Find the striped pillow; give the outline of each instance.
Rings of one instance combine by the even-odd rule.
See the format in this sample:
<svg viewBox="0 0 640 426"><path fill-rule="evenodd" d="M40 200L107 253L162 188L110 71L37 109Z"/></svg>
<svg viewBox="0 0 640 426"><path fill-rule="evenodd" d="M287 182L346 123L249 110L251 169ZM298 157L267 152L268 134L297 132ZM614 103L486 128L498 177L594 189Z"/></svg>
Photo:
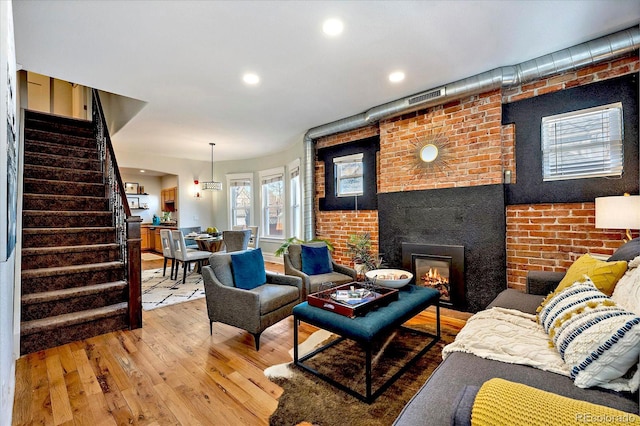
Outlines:
<svg viewBox="0 0 640 426"><path fill-rule="evenodd" d="M572 368L571 375L576 386L583 388L598 386L619 391L637 391L640 380L640 374L637 369L640 355L640 317L617 306L614 301L597 289L590 279L582 283L578 282L554 295L539 312L539 321L563 359Z"/></svg>

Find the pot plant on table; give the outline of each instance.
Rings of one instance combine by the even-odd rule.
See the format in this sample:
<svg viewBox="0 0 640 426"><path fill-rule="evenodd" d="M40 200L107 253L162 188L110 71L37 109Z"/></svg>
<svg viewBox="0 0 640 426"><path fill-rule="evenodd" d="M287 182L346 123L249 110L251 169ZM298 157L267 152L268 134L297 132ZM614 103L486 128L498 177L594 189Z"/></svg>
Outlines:
<svg viewBox="0 0 640 426"><path fill-rule="evenodd" d="M363 275L368 271L378 268L380 264L381 260L378 260L371 252L371 240L369 232L362 234L353 234L349 236L349 240L347 242L347 252L354 263L354 268L359 276Z"/></svg>

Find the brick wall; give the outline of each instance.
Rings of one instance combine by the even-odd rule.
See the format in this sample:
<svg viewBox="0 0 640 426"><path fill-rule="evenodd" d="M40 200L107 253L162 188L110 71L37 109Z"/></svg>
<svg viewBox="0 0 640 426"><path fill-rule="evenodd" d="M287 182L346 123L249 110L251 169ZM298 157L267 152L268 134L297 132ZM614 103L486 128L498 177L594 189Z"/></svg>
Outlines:
<svg viewBox="0 0 640 426"><path fill-rule="evenodd" d="M353 211L340 211L320 212L316 217L316 234L317 238L327 239L333 243L334 249L332 256L338 263L353 266L352 260L346 255L347 243L348 239L351 234L358 234L369 233L371 237L372 247L372 253L378 253L378 214L377 210L361 210L357 212Z"/></svg>
<svg viewBox="0 0 640 426"><path fill-rule="evenodd" d="M325 164L316 160L315 169L315 175L316 187L314 204L315 208L315 229L316 237L329 240L334 246L333 258L339 263L352 266L352 260L346 255L347 243L350 234L370 233L372 242L372 253L378 253L378 210L340 211L319 211L318 204L318 199L324 197L325 192L324 175ZM378 125L363 128L318 139L316 143L316 148L325 148L378 135L379 131Z"/></svg>
<svg viewBox="0 0 640 426"><path fill-rule="evenodd" d="M511 102L640 71L640 62L637 54L630 54L623 58L501 91L494 91L382 121L376 125L322 138L317 141L317 148L327 147L380 134L380 151L378 161L378 192L395 192L503 183L503 170L511 170L511 183L516 183L515 144L515 130L513 125L501 126L501 104ZM511 206L507 207L507 264L508 286L523 291L527 270L563 271L580 255L587 252L609 255L621 244L622 232L594 229L594 203L573 204L543 204ZM378 245L378 223L376 211L352 211L318 212L317 197L324 196L324 171L322 163L316 163L316 235L330 239L336 246L334 257L346 263L350 261L344 256L348 235L357 232L370 232L376 252ZM441 169L424 169L419 166L416 155L427 137L442 132L444 138L442 155L447 165Z"/></svg>
<svg viewBox="0 0 640 426"><path fill-rule="evenodd" d="M436 107L380 122L380 192L392 192L470 186L502 183L501 99L500 90L477 95ZM418 158L418 151L432 135L442 134L443 146L440 152L440 167L425 168Z"/></svg>
<svg viewBox="0 0 640 426"><path fill-rule="evenodd" d="M506 243L507 255L507 277L509 287L524 291L526 282L526 274L528 270L564 271L582 254L589 253L609 256L623 243L624 231L595 229L595 203L589 203L564 203L508 206L506 211L507 221Z"/></svg>
<svg viewBox="0 0 640 426"><path fill-rule="evenodd" d="M640 71L640 64L637 52L612 61L598 64L575 71L560 74L546 79L540 80L509 89L503 91L503 102L508 103L570 88L616 77Z"/></svg>
<svg viewBox="0 0 640 426"><path fill-rule="evenodd" d="M527 270L536 270L564 271L582 254L589 252L598 254L609 255L619 246L624 235L624 231L595 229L595 213L594 203L580 204L542 204L507 206L507 271L508 287L524 291ZM507 103L540 95L608 79L627 74L637 72L640 68L638 54L631 54L623 58L555 76L503 91L503 102ZM509 137L503 131L503 143Z"/></svg>

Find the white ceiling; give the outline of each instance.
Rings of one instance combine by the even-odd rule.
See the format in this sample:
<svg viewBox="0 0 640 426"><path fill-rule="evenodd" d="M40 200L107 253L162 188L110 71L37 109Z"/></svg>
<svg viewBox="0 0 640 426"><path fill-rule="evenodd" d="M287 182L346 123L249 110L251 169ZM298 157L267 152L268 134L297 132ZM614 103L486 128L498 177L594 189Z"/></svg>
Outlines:
<svg viewBox="0 0 640 426"><path fill-rule="evenodd" d="M640 0L568 1L74 1L13 1L17 61L24 69L148 102L145 108L112 138L116 149L171 157L210 160L210 141L216 142L215 161L253 158L281 151L300 141L307 129L362 112L378 105L501 66L513 64L584 42L640 23ZM331 39L322 33L322 21L333 16L344 20L344 34ZM254 88L243 84L242 74L248 70L259 74L262 82ZM386 76L397 68L405 71L406 79L398 84L390 84Z"/></svg>

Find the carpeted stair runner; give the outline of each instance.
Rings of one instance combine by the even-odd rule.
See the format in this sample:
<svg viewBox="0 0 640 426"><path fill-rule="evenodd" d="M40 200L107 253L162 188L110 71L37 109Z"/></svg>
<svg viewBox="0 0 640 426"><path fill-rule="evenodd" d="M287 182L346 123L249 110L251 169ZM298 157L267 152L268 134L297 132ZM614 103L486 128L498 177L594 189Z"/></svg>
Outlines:
<svg viewBox="0 0 640 426"><path fill-rule="evenodd" d="M22 261L21 355L128 327L127 283L120 248L116 242L116 231L105 190L97 146L91 122L26 111L25 131Z"/></svg>

